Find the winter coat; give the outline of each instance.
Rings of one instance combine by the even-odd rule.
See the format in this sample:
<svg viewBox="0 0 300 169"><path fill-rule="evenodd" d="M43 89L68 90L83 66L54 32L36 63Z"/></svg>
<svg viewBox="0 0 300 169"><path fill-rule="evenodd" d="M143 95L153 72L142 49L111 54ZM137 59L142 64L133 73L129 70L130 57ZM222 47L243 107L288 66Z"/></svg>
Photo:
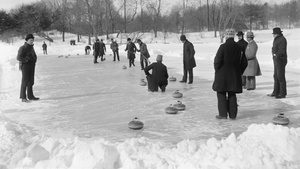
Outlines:
<svg viewBox="0 0 300 169"><path fill-rule="evenodd" d="M148 53L147 45L145 43L141 43L140 46L140 50L141 56L142 58L142 55L147 58L151 57L150 56L149 51Z"/></svg>
<svg viewBox="0 0 300 169"><path fill-rule="evenodd" d="M246 48L248 44L248 42L247 42L243 39L240 40L236 43L238 44L242 47L242 51L245 53Z"/></svg>
<svg viewBox="0 0 300 169"><path fill-rule="evenodd" d="M99 55L100 51L100 42L95 42L93 45L94 54L97 56Z"/></svg>
<svg viewBox="0 0 300 169"><path fill-rule="evenodd" d="M105 44L102 42L95 42L93 46L94 54L97 55L103 56L105 54L106 50Z"/></svg>
<svg viewBox="0 0 300 169"><path fill-rule="evenodd" d="M282 34L280 35L275 38L274 39L273 43L272 52L273 57L275 57L281 59L285 61L287 61L287 41L285 37Z"/></svg>
<svg viewBox="0 0 300 169"><path fill-rule="evenodd" d="M160 61L156 62L155 62L151 64L144 69L144 71L147 76L151 74L149 72L152 68L152 78L156 79L155 80L155 84L162 86L163 85L168 85L168 80L167 80L169 76L168 77L167 67Z"/></svg>
<svg viewBox="0 0 300 169"><path fill-rule="evenodd" d="M260 67L258 61L256 57L256 52L257 54L258 47L255 41L253 40L251 40L248 44L245 53L246 57L248 61L248 65L243 74L243 76L257 76L261 75L261 72Z"/></svg>
<svg viewBox="0 0 300 169"><path fill-rule="evenodd" d="M104 43L102 42L100 42L100 48L99 52L100 56L101 56L105 55L106 49L106 47Z"/></svg>
<svg viewBox="0 0 300 169"><path fill-rule="evenodd" d="M194 59L195 52L193 44L187 40L184 42L183 49L183 63L184 69L185 69L189 70L194 68L195 67L196 67L195 57Z"/></svg>
<svg viewBox="0 0 300 169"><path fill-rule="evenodd" d="M240 40L236 43L239 44L242 48L243 55L245 56L245 51L247 47L248 43L249 42L247 42L243 39Z"/></svg>
<svg viewBox="0 0 300 169"><path fill-rule="evenodd" d="M127 58L130 59L135 59L135 54L137 50L137 49L134 43L130 42L131 43L128 43L125 49L126 52L127 50Z"/></svg>
<svg viewBox="0 0 300 169"><path fill-rule="evenodd" d="M235 42L233 38L228 38L225 43L221 45L220 46L214 59L214 63L215 75L213 85L212 87L214 91L219 92L229 92L242 93L242 80L241 76L246 68L247 66L247 61L246 57L242 54L242 48Z"/></svg>
<svg viewBox="0 0 300 169"><path fill-rule="evenodd" d="M118 49L118 43L116 42L112 42L110 46L110 48L114 51L118 51L119 47Z"/></svg>
<svg viewBox="0 0 300 169"><path fill-rule="evenodd" d="M43 50L47 50L47 44L44 43L42 46Z"/></svg>
<svg viewBox="0 0 300 169"><path fill-rule="evenodd" d="M19 48L17 58L17 60L21 62L21 63L34 62L34 64L37 60L37 56L34 50L33 45L30 45L25 42L25 44Z"/></svg>

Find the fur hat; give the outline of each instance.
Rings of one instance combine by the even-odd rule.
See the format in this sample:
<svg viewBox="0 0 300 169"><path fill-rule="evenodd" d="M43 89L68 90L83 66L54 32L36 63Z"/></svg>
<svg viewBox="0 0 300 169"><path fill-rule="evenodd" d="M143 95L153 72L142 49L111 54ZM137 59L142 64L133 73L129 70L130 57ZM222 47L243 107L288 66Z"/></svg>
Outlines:
<svg viewBox="0 0 300 169"><path fill-rule="evenodd" d="M235 35L239 36L243 36L245 34L241 31L237 31L239 32Z"/></svg>
<svg viewBox="0 0 300 169"><path fill-rule="evenodd" d="M282 34L282 32L280 28L278 27L277 27L273 29L273 33L271 34L280 34L278 35Z"/></svg>
<svg viewBox="0 0 300 169"><path fill-rule="evenodd" d="M252 32L247 32L246 36L249 37L254 37L254 33Z"/></svg>
<svg viewBox="0 0 300 169"><path fill-rule="evenodd" d="M131 38L127 38L127 41L131 41Z"/></svg>
<svg viewBox="0 0 300 169"><path fill-rule="evenodd" d="M185 35L181 35L180 38L181 41L183 41L187 40Z"/></svg>
<svg viewBox="0 0 300 169"><path fill-rule="evenodd" d="M34 39L34 38L33 34L27 34L25 38L26 42L27 41L30 39Z"/></svg>
<svg viewBox="0 0 300 169"><path fill-rule="evenodd" d="M235 30L233 29L226 29L225 32L225 34L224 34L226 38L234 38L235 34Z"/></svg>
<svg viewBox="0 0 300 169"><path fill-rule="evenodd" d="M163 59L162 60L163 55L159 55L161 54L157 55L156 61L162 61Z"/></svg>

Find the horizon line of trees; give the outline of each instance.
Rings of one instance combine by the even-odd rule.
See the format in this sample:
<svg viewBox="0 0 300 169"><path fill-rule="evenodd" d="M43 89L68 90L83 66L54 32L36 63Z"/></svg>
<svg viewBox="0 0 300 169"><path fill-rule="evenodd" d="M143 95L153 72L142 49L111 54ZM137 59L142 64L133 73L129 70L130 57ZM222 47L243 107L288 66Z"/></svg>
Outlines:
<svg viewBox="0 0 300 169"><path fill-rule="evenodd" d="M182 2L171 6L167 4L162 0L62 0L40 0L42 1L29 4L24 4L8 12L0 9L0 38L3 39L18 36L24 36L29 33L36 33L40 36L47 38L44 31L57 30L62 32L62 41L65 41L65 32L77 34L77 42L82 35L89 37L89 43L91 43L91 38L103 35L108 39L110 34L115 33L119 34L122 33L128 34L138 32L142 33L152 31L157 38L157 31L163 32L165 37L170 32L179 33L183 34L189 32L214 31L217 38L218 34L222 43L223 41L223 32L228 28L232 28L236 30L252 30L269 29L269 27L279 26L282 28L300 28L300 0L291 0L288 2L280 4L274 4L262 3L258 0L182 0Z"/></svg>

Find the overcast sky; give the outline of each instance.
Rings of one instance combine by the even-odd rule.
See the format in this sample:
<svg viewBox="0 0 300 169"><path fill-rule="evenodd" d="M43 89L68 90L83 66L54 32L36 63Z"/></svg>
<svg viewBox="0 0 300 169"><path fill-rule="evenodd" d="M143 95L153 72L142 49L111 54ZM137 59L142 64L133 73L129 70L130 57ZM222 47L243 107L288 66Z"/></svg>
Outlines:
<svg viewBox="0 0 300 169"><path fill-rule="evenodd" d="M20 4L25 4L37 1L41 1L39 0L0 0L0 9L9 10L16 7L22 5ZM260 0L263 2L276 3L287 2L290 0ZM161 0L165 3L166 1L169 4L173 4L178 3L183 1L181 0ZM207 0L203 0L203 3L207 2L205 1Z"/></svg>

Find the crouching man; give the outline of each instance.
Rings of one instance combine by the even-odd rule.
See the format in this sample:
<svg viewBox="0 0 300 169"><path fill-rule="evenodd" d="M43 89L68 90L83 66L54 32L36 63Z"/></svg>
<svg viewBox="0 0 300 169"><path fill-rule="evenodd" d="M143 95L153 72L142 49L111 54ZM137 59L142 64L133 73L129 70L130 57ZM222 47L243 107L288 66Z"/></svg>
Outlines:
<svg viewBox="0 0 300 169"><path fill-rule="evenodd" d="M156 62L155 62L144 68L144 71L147 76L148 84L148 90L154 92L154 91L158 91L158 87L160 88L162 92L165 92L166 87L168 84L168 77L167 67L162 63L163 57L162 55L157 55ZM152 70L152 74L149 73L150 70Z"/></svg>

